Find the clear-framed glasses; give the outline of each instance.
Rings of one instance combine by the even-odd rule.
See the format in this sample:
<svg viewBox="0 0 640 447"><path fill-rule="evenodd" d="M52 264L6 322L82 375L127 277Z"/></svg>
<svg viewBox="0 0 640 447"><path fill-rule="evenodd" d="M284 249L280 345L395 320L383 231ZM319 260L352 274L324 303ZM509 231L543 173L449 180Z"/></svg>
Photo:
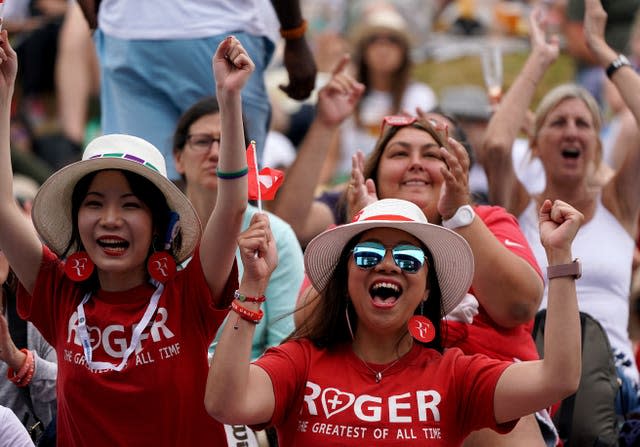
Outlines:
<svg viewBox="0 0 640 447"><path fill-rule="evenodd" d="M418 272L425 262L425 255L423 250L419 247L408 244L400 244L390 249L392 253L392 257L396 265L405 272L413 274ZM380 263L384 258L388 249L382 243L374 241L367 241L356 244L352 251L355 264L362 269L371 269Z"/></svg>
<svg viewBox="0 0 640 447"><path fill-rule="evenodd" d="M220 143L220 136L214 136L210 134L202 133L196 134L189 134L186 140L189 147L196 152L204 153L210 150L214 142Z"/></svg>

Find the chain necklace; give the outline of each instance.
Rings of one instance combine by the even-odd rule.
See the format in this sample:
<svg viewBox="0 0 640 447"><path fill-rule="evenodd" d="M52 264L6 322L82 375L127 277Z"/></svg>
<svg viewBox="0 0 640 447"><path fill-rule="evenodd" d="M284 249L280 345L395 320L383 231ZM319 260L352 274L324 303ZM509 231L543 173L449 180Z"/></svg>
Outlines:
<svg viewBox="0 0 640 447"><path fill-rule="evenodd" d="M354 349L354 354L364 365L370 372L374 374L375 379L376 383L380 383L382 379L384 373L391 368L400 361L401 357L399 357L394 361L380 371L377 371L370 367L368 363L357 355ZM354 334L351 325L348 310L348 302L345 308L345 314L349 332L350 332L352 340L355 340Z"/></svg>
<svg viewBox="0 0 640 447"><path fill-rule="evenodd" d="M383 369L379 371L377 371L369 366L369 365L365 360L361 359L360 359L366 368L374 374L375 379L376 383L380 383L383 377L383 373L384 373L395 365L399 362L401 358L398 358L390 364Z"/></svg>

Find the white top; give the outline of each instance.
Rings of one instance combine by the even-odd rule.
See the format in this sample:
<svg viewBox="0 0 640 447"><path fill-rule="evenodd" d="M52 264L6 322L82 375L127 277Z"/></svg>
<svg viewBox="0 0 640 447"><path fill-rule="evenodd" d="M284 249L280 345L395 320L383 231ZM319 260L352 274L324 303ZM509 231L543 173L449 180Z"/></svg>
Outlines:
<svg viewBox="0 0 640 447"><path fill-rule="evenodd" d="M633 239L598 198L596 210L592 219L581 227L572 243L572 254L581 260L582 268L582 277L576 281L579 310L595 318L603 327L608 335L610 343L616 357L616 363L623 367L626 375L638 383L638 373L627 328L629 316L629 300L632 260L635 243ZM529 243L542 270L546 271L547 262L545 252L540 241L538 222L538 211L535 201L531 201L528 207L518 218L523 232ZM541 308L547 308L548 281L545 274L545 289Z"/></svg>
<svg viewBox="0 0 640 447"><path fill-rule="evenodd" d="M544 168L539 158L535 157L532 158L528 141L522 138L518 138L514 141L511 152L513 168L516 176L528 192L531 195L540 193L544 190L546 182ZM488 193L488 181L485 172L480 163L475 163L472 167L469 173L469 184L471 191L476 192L476 191Z"/></svg>
<svg viewBox="0 0 640 447"><path fill-rule="evenodd" d="M392 99L390 92L372 91L362 99L361 108L361 114L362 122L367 124L367 128L358 128L354 119L350 118L343 123L341 130L341 151L335 174L337 176L350 175L352 166L351 157L359 150L363 151L366 156L372 152L379 135L378 134L384 116L391 115ZM433 91L428 85L417 82L409 83L402 99L399 113L406 112L412 115L416 115L416 108L419 107L427 112L437 105L437 97Z"/></svg>
<svg viewBox="0 0 640 447"><path fill-rule="evenodd" d="M0 406L0 447L33 447L34 445L29 436L26 430L12 410L4 406Z"/></svg>
<svg viewBox="0 0 640 447"><path fill-rule="evenodd" d="M113 37L123 39L194 39L224 34L240 30L259 36L272 36L264 17L273 15L273 8L268 0L219 0L215 1L197 0L103 0L100 5L98 20L99 28L106 34Z"/></svg>

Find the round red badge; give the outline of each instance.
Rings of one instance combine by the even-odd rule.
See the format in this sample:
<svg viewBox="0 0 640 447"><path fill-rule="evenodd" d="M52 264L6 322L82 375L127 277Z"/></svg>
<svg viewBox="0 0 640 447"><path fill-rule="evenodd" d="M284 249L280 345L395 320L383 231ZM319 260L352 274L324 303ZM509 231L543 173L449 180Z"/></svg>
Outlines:
<svg viewBox="0 0 640 447"><path fill-rule="evenodd" d="M94 269L94 264L86 252L76 252L67 257L64 269L66 276L70 279L76 282L82 282L90 277Z"/></svg>
<svg viewBox="0 0 640 447"><path fill-rule="evenodd" d="M148 272L152 278L161 283L164 283L173 278L177 270L175 261L171 255L165 251L160 252L156 252L151 255L148 260L147 265Z"/></svg>
<svg viewBox="0 0 640 447"><path fill-rule="evenodd" d="M418 341L424 343L429 343L434 339L436 334L435 327L431 321L427 318L421 315L415 315L410 318L408 325L408 329L413 338Z"/></svg>

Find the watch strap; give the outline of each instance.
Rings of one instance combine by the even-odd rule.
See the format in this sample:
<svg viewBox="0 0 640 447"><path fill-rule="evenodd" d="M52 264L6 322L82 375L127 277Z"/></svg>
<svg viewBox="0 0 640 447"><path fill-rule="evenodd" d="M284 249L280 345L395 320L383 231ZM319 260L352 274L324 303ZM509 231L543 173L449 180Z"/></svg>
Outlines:
<svg viewBox="0 0 640 447"><path fill-rule="evenodd" d="M561 277L573 277L573 279L579 279L582 273L580 261L576 257L572 263L555 265L547 267L547 275L548 279L551 279Z"/></svg>
<svg viewBox="0 0 640 447"><path fill-rule="evenodd" d="M606 69L606 74L608 78L611 78L614 73L620 68L624 66L631 66L630 62L626 56L620 53L617 58L612 61Z"/></svg>
<svg viewBox="0 0 640 447"><path fill-rule="evenodd" d="M470 225L475 217L475 211L471 205L467 204L459 207L451 218L442 220L442 226L448 229L453 230L464 227Z"/></svg>

